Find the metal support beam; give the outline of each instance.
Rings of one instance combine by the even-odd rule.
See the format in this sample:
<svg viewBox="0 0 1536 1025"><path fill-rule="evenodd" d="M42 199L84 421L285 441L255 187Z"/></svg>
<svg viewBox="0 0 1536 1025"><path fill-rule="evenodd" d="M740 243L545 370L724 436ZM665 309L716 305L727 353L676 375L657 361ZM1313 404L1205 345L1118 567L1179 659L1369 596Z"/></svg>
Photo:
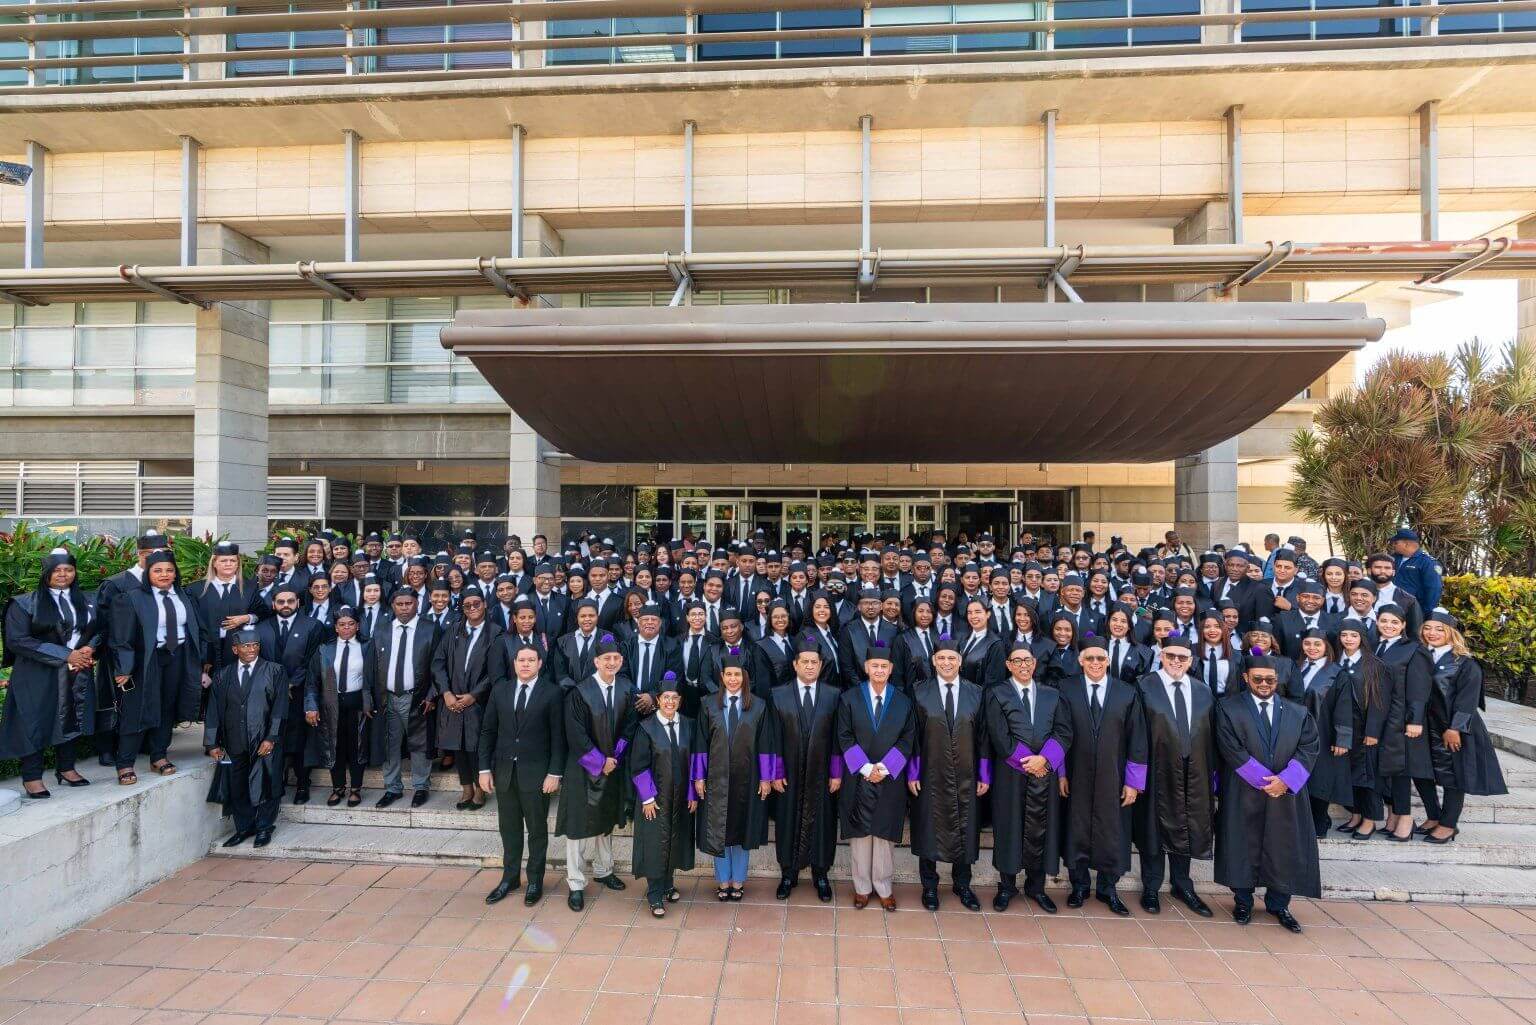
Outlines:
<svg viewBox="0 0 1536 1025"><path fill-rule="evenodd" d="M302 278L333 297L345 301L353 301L359 298L357 294L338 285L316 270L314 261L302 261L297 264L297 271Z"/></svg>
<svg viewBox="0 0 1536 1025"><path fill-rule="evenodd" d="M478 262L482 275L508 297L516 298L526 303L530 301L530 296L521 286L513 284L495 265L494 259L481 257Z"/></svg>
<svg viewBox="0 0 1536 1025"><path fill-rule="evenodd" d="M343 199L344 203L343 262L355 262L360 260L360 210L361 136L352 129L343 129L344 159Z"/></svg>
<svg viewBox="0 0 1536 1025"><path fill-rule="evenodd" d="M1059 110L1051 109L1044 112L1041 119L1043 128L1042 141L1043 148L1042 161L1042 221L1043 245L1051 247L1056 245L1056 128ZM1048 275L1044 283L1046 302L1054 302L1056 297L1055 275Z"/></svg>
<svg viewBox="0 0 1536 1025"><path fill-rule="evenodd" d="M1507 236L1491 239L1483 239L1484 244L1481 251L1443 271L1420 279L1417 284L1439 284L1488 265L1508 252L1513 247L1513 240Z"/></svg>
<svg viewBox="0 0 1536 1025"><path fill-rule="evenodd" d="M1419 144L1420 241L1439 241L1438 144L1438 100L1429 100L1419 108Z"/></svg>
<svg viewBox="0 0 1536 1025"><path fill-rule="evenodd" d="M119 272L124 279L145 292L179 303L193 305L205 310L211 309L214 305L213 301L199 299L154 282L143 275L138 266L125 266L119 266Z"/></svg>
<svg viewBox="0 0 1536 1025"><path fill-rule="evenodd" d="M32 167L32 173L25 186L24 268L37 269L44 267L45 223L45 208L48 149L38 142L29 139L26 144L27 162Z"/></svg>
<svg viewBox="0 0 1536 1025"><path fill-rule="evenodd" d="M686 264L686 254L674 260L669 254L667 260L667 269L676 284L676 288L668 305L674 307L683 305L686 298L691 306L692 279Z"/></svg>
<svg viewBox="0 0 1536 1025"><path fill-rule="evenodd" d="M181 139L181 189L180 262L182 266L195 266L198 262L198 235L200 168L200 143L193 136L183 135Z"/></svg>
<svg viewBox="0 0 1536 1025"><path fill-rule="evenodd" d="M1082 303L1083 301L1078 293L1072 287L1061 273L1057 272L1052 275L1053 284L1059 287L1070 303Z"/></svg>
<svg viewBox="0 0 1536 1025"><path fill-rule="evenodd" d="M694 251L695 185L695 140L696 122L689 120L684 123L684 168L683 191L684 220L683 231L683 251L685 255Z"/></svg>
<svg viewBox="0 0 1536 1025"><path fill-rule="evenodd" d="M860 290L873 288L876 282L876 262L872 256L872 222L871 213L872 191L872 115L866 114L860 116L861 142L861 224L860 249L861 256L857 284Z"/></svg>
<svg viewBox="0 0 1536 1025"><path fill-rule="evenodd" d="M524 126L520 123L515 123L511 126L512 138L512 152L511 183L512 195L511 224L511 250L510 254L513 259L519 259L524 256L525 186L524 144L526 133Z"/></svg>
<svg viewBox="0 0 1536 1025"><path fill-rule="evenodd" d="M1241 244L1244 239L1244 222L1243 204L1244 196L1242 166L1242 105L1232 105L1225 113L1225 154L1227 178L1229 213L1232 234L1231 241L1235 244Z"/></svg>
<svg viewBox="0 0 1536 1025"><path fill-rule="evenodd" d="M1224 295L1240 287L1254 283L1277 267L1292 255L1295 247L1293 242L1286 241L1277 246L1272 242L1267 243L1269 250L1265 257L1258 261L1251 267L1229 280L1218 290L1218 294Z"/></svg>

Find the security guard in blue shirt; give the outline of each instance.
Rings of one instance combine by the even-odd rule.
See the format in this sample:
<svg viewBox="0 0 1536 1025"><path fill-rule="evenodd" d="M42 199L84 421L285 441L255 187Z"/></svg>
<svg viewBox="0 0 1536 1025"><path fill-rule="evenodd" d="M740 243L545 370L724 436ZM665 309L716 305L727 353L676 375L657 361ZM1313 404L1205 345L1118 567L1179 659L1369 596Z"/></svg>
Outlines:
<svg viewBox="0 0 1536 1025"><path fill-rule="evenodd" d="M1412 594L1427 612L1439 606L1443 588L1441 566L1420 547L1420 535L1412 529L1402 528L1393 536L1392 542L1395 555L1396 573L1394 581L1397 586Z"/></svg>

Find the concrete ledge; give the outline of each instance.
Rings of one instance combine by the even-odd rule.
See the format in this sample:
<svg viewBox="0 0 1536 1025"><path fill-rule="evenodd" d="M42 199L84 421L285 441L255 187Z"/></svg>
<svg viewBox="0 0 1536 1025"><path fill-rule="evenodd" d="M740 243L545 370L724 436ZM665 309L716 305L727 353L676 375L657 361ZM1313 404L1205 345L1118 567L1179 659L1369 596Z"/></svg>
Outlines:
<svg viewBox="0 0 1536 1025"><path fill-rule="evenodd" d="M1530 708L1503 700L1490 697L1486 699L1484 719L1494 746L1522 758L1536 760L1536 709Z"/></svg>
<svg viewBox="0 0 1536 1025"><path fill-rule="evenodd" d="M50 783L51 800L22 802L19 812L0 818L0 864L7 866L0 878L0 922L0 966L76 927L205 856L222 820L216 806L205 803L214 764L201 753L201 726L177 732L170 755L181 771L171 777L148 776L145 760L140 758L140 783L133 787L118 787L113 770L82 761L79 769L93 785L74 789ZM19 782L7 791L20 791Z"/></svg>

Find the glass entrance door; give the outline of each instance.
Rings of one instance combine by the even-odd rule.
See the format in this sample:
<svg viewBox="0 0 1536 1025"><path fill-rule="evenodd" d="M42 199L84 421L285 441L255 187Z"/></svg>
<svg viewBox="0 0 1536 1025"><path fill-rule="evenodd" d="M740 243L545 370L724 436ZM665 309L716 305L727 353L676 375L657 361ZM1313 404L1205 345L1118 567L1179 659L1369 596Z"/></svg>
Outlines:
<svg viewBox="0 0 1536 1025"><path fill-rule="evenodd" d="M911 537L920 542L924 535L933 531L937 524L937 503L933 501L893 499L877 501L872 506L871 528L877 536L901 538Z"/></svg>
<svg viewBox="0 0 1536 1025"><path fill-rule="evenodd" d="M754 528L749 525L753 503L735 500L703 499L677 499L676 514L679 536L706 540L714 546L722 545L731 539L741 537L744 530L748 533Z"/></svg>

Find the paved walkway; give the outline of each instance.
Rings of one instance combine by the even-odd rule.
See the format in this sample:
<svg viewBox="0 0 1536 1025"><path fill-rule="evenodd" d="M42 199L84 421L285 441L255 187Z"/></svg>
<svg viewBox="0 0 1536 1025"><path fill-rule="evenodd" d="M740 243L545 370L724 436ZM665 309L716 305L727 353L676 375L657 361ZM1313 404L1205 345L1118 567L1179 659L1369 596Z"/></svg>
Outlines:
<svg viewBox="0 0 1536 1025"><path fill-rule="evenodd" d="M0 1023L47 1025L312 1025L359 1022L415 1022L442 1025L775 1025L1071 1025L1122 1020L1282 1023L1286 1025L1513 1025L1536 1022L1536 909L1408 905L1374 902L1297 902L1306 933L1293 937L1262 915L1246 929L1229 922L1225 901L1216 920L1193 919L1175 905L1159 916L1112 917L1101 905L1049 918L1021 904L1005 915L966 913L951 900L939 915L919 910L913 887L898 888L901 912L853 911L841 886L838 905L824 908L803 885L789 906L773 901L770 882L754 881L744 904L719 905L709 888L659 922L643 913L637 888L600 896L579 916L567 911L558 887L532 912L514 898L490 909L482 901L497 874L464 868L208 858L10 966L0 968Z"/></svg>

